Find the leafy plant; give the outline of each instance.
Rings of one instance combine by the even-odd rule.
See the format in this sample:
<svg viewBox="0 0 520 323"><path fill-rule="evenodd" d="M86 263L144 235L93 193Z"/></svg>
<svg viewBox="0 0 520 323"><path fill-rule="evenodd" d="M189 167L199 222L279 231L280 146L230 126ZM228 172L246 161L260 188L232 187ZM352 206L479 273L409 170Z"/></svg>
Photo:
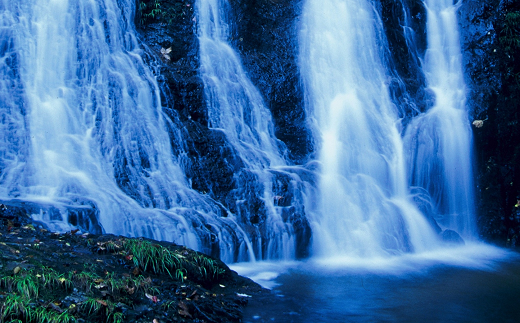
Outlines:
<svg viewBox="0 0 520 323"><path fill-rule="evenodd" d="M39 292L38 287L38 277L34 275L32 271L27 271L23 270L12 276L7 276L0 279L0 286L6 288L10 292L15 292L25 299L30 299L32 296L37 297Z"/></svg>
<svg viewBox="0 0 520 323"><path fill-rule="evenodd" d="M77 282L79 286L84 288L86 292L90 292L91 290L95 285L97 280L101 279L98 275L92 272L86 271L83 271L79 272L70 272L69 275L69 279Z"/></svg>
<svg viewBox="0 0 520 323"><path fill-rule="evenodd" d="M28 321L32 322L45 323L68 323L77 322L76 318L71 314L67 311L60 313L41 307L34 308L36 309L31 309L28 313L27 317Z"/></svg>
<svg viewBox="0 0 520 323"><path fill-rule="evenodd" d="M160 18L169 24L171 24L176 20L180 18L185 19L193 9L190 3L186 3L185 1L178 0L173 3L169 2L167 6L161 6L161 0L140 0L137 12L137 16L141 25L144 25Z"/></svg>
<svg viewBox="0 0 520 323"><path fill-rule="evenodd" d="M39 323L70 323L77 322L76 318L66 310L61 313L42 307L32 307L29 300L25 297L14 294L9 294L6 299L2 308L2 320L7 320L9 322L23 322L28 323L32 322Z"/></svg>
<svg viewBox="0 0 520 323"><path fill-rule="evenodd" d="M124 322L124 318L125 318L123 313L119 312L115 312L110 314L107 320L107 322L120 323Z"/></svg>
<svg viewBox="0 0 520 323"><path fill-rule="evenodd" d="M99 313L102 309L102 303L100 303L98 299L92 298L88 298L86 301L81 304L81 308L89 314L95 314Z"/></svg>
<svg viewBox="0 0 520 323"><path fill-rule="evenodd" d="M48 287L63 288L67 290L72 288L72 283L70 279L66 278L64 274L60 274L51 268L44 268L43 272L41 275L37 275L35 276L41 278L44 287Z"/></svg>

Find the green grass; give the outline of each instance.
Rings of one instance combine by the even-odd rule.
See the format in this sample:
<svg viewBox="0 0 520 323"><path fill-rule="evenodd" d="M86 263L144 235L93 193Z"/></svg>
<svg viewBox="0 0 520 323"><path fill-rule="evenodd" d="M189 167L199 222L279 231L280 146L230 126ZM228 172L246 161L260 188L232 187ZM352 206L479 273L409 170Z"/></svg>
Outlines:
<svg viewBox="0 0 520 323"><path fill-rule="evenodd" d="M30 300L22 296L14 294L9 294L6 299L2 307L2 322L13 322L36 323L68 323L77 322L75 317L67 311L61 313L42 307L34 307L34 305L30 303Z"/></svg>
<svg viewBox="0 0 520 323"><path fill-rule="evenodd" d="M206 257L202 255L198 255L194 257L194 262L197 267L200 274L204 282L209 283L218 281L225 272L225 269L218 266L218 265L213 259Z"/></svg>
<svg viewBox="0 0 520 323"><path fill-rule="evenodd" d="M135 266L144 271L150 271L154 273L167 273L170 277L175 278L176 269L182 269L183 265L183 260L180 255L164 247L145 240L131 239L124 240L124 248L129 254Z"/></svg>
<svg viewBox="0 0 520 323"><path fill-rule="evenodd" d="M0 279L0 287L4 287L10 292L15 292L19 294L26 299L30 299L32 297L38 297L39 291L39 286L38 277L34 275L33 271L27 271L23 269L13 276L6 276Z"/></svg>
<svg viewBox="0 0 520 323"><path fill-rule="evenodd" d="M69 273L69 279L74 281L76 282L78 287L83 288L86 292L90 292L95 285L96 285L96 281L97 281L102 278L101 277L95 273L89 272L90 271L86 271L76 272L74 271Z"/></svg>
<svg viewBox="0 0 520 323"><path fill-rule="evenodd" d="M102 310L103 306L99 301L98 303L98 299L92 298L88 298L86 301L81 304L81 309L88 313L90 315L98 314L101 310Z"/></svg>
<svg viewBox="0 0 520 323"><path fill-rule="evenodd" d="M115 312L110 314L107 320L107 322L120 323L124 322L124 320L125 318L123 313L119 312Z"/></svg>
<svg viewBox="0 0 520 323"><path fill-rule="evenodd" d="M36 269L27 270L17 267L11 275L0 278L0 289L6 292L4 299L0 299L0 322L49 323L74 323L80 317L91 321L111 323L125 322L125 317L116 304L129 302L137 294L159 295L160 291L153 284L152 279L141 274L145 272L169 275L171 278L182 282L189 277L205 285L212 284L220 279L225 270L218 262L204 255L186 250L179 251L173 248L167 248L159 244L141 239L120 238L116 240L99 243L90 247L99 251L113 253L133 263L140 270L132 270L132 273L122 273L108 272L96 264L84 266L84 270L78 270L62 273L48 267L40 266ZM68 309L62 309L55 301L63 296L63 291L69 293L74 288L78 288L88 299L71 305ZM167 305L167 310L175 303Z"/></svg>
<svg viewBox="0 0 520 323"><path fill-rule="evenodd" d="M7 297L2 307L2 318L4 319L8 318L15 319L19 317L26 317L28 312L29 305L28 300L18 295L9 294Z"/></svg>

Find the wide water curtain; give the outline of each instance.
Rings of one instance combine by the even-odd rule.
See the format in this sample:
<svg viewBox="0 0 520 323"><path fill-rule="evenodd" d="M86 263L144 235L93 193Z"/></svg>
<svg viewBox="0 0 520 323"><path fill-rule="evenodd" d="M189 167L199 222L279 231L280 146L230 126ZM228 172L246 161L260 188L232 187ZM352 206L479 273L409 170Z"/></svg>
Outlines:
<svg viewBox="0 0 520 323"><path fill-rule="evenodd" d="M246 75L238 54L229 43L229 29L226 19L226 13L230 9L227 0L198 0L197 4L201 65L201 72L205 87L205 93L209 117L209 125L212 129L223 131L239 159L244 163L243 173L236 175L237 187L235 195L238 215L243 223L247 226L254 246L256 256L260 258L294 258L294 238L291 225L284 223L281 216L282 208L274 205L273 182L275 178L274 169L287 165L280 149L286 148L276 139L271 114L265 105L262 96ZM255 211L240 205L251 199L251 194L261 198L262 223L250 223Z"/></svg>
<svg viewBox="0 0 520 323"><path fill-rule="evenodd" d="M425 0L428 17L428 46L424 62L424 67L429 88L435 95L435 105L428 111L414 120L408 127L406 138L407 145L410 152L410 183L422 200L431 205L437 221L442 228L456 231L466 239L475 239L476 235L473 182L472 157L472 136L466 108L466 88L463 77L462 58L458 30L457 13L458 5L451 0Z"/></svg>
<svg viewBox="0 0 520 323"><path fill-rule="evenodd" d="M316 142L321 170L317 208L311 212L315 251L318 255L381 256L412 251L421 251L436 243L436 238L429 224L411 201L408 192L402 141L399 131L396 107L392 104L386 84L387 78L381 57L381 49L386 43L381 22L369 0L306 0L301 34L300 64L307 97L307 110Z"/></svg>
<svg viewBox="0 0 520 323"><path fill-rule="evenodd" d="M206 200L188 187L187 181L170 145L171 140L182 142L182 138L171 138L166 128L175 126L163 116L156 80L141 59L141 50L136 40L133 19L135 0L22 0L1 2L1 51L0 72L1 122L2 138L0 142L0 198L8 200L13 198L52 205L61 212L41 214L38 219L65 230L70 220L70 209L88 209L91 215L88 229L174 241L198 249L213 248L226 253L234 248L226 238L210 239L210 235L226 237L236 236L232 221L220 219ZM209 246L211 240L215 240L221 245Z"/></svg>

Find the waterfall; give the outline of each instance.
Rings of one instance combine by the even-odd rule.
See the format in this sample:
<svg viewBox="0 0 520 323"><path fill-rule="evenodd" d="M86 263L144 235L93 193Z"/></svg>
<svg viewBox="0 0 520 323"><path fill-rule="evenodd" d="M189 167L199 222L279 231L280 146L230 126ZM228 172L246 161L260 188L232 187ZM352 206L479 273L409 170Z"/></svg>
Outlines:
<svg viewBox="0 0 520 323"><path fill-rule="evenodd" d="M320 178L315 209L309 212L313 233L315 254L323 256L340 255L367 257L423 251L438 244L435 232L425 217L414 204L408 189L405 154L397 108L389 97L388 80L382 60L382 52L386 45L382 23L369 0L307 0L304 7L301 36L300 64L307 97L306 102L309 121L318 149L318 159L320 166Z"/></svg>
<svg viewBox="0 0 520 323"><path fill-rule="evenodd" d="M222 218L214 202L190 189L178 159L182 152L173 153L171 142L184 142L177 127L162 111L158 86L154 76L141 59L142 50L137 41L133 23L135 1L131 0L1 0L0 5L0 131L0 200L33 202L51 206L60 212L41 212L32 216L55 229L66 230L68 226L82 221L91 230L172 241L231 260L235 249L246 248L247 240L232 218ZM80 221L71 209L87 209L95 215Z"/></svg>
<svg viewBox="0 0 520 323"><path fill-rule="evenodd" d="M409 157L409 169L410 184L434 212L437 221L442 228L456 231L466 239L475 239L476 235L475 219L472 160L472 136L466 106L466 88L463 77L462 59L456 11L461 2L455 5L453 0L425 0L427 12L428 45L424 60L424 68L429 89L435 94L436 100L435 105L428 111L414 120L408 127L405 138L407 146L411 153Z"/></svg>
<svg viewBox="0 0 520 323"><path fill-rule="evenodd" d="M233 191L221 202L192 190L182 167L187 161L181 122L164 114L159 87L152 71L141 58L149 50L139 42L133 25L135 0L0 0L0 202L38 206L31 216L57 231L71 228L172 241L214 255L228 262L261 259L294 259L311 241L309 226L312 230L313 253L319 256L342 255L358 257L376 257L429 250L441 245L440 230L454 230L467 239L475 237L471 134L468 117L455 6L452 0L427 0L428 24L428 47L423 62L429 90L436 95L436 103L430 110L415 117L404 128L389 91L390 76L383 57L388 49L382 22L370 0L305 0L301 21L299 65L305 90L306 117L314 139L316 153L305 167L290 164L285 145L275 137L272 117L259 91L254 87L231 43L228 0L198 0L196 21L200 50L200 75L203 81L210 131L223 133L236 160ZM413 42L409 29L407 41Z"/></svg>
<svg viewBox="0 0 520 323"><path fill-rule="evenodd" d="M229 26L226 20L226 13L230 11L227 0L197 0L198 34L200 46L200 69L204 84L209 117L209 127L216 131L222 131L232 146L236 155L244 164L244 172L235 175L238 183L234 196L237 202L237 212L243 223L248 229L256 256L261 259L294 259L296 246L294 230L292 225L284 221L283 214L292 206L276 203L284 197L276 195L273 186L282 177L289 177L291 181L299 181L296 175L290 173L287 168L285 144L276 139L271 114L265 104L261 95L246 74L238 54L229 43ZM252 198L251 194L260 197L261 209L253 210L239 206ZM251 216L265 218L259 223L250 220ZM256 211L264 215L249 214Z"/></svg>

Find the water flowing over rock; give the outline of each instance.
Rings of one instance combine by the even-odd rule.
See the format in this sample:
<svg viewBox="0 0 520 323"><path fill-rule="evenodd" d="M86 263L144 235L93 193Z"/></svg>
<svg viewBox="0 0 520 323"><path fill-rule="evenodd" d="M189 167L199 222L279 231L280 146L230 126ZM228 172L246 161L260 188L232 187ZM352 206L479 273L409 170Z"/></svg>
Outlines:
<svg viewBox="0 0 520 323"><path fill-rule="evenodd" d="M330 255L344 253L362 256L379 256L390 250L396 252L421 251L435 246L436 240L434 232L408 195L405 158L398 120L398 112L390 97L381 49L386 43L383 31L383 25L369 1L318 1L308 0L304 9L303 31L301 37L301 66L308 97L308 113L317 143L320 147L319 158L321 170L318 196L313 216L314 237L318 252Z"/></svg>
<svg viewBox="0 0 520 323"><path fill-rule="evenodd" d="M291 259L317 255L383 256L428 250L456 241L476 239L471 121L482 121L474 126L478 142L489 129L493 113L476 108L477 88L486 88L471 75L464 80L464 64L468 65L467 45L461 55L457 18L467 24L467 8L482 3L475 0L466 2L403 0L295 0L291 1L163 0L68 0L0 0L0 199L5 206L24 207L33 218L55 229L67 230L72 226L85 230L174 241L231 262L259 259ZM497 95L490 89L478 104L487 102ZM471 44L471 31L462 33L462 44ZM489 43L495 30L487 25L490 34L480 34ZM496 72L493 85L505 83ZM514 194L507 193L509 208ZM516 169L504 170L516 175Z"/></svg>
<svg viewBox="0 0 520 323"><path fill-rule="evenodd" d="M15 83L2 86L0 93L2 102L14 102L10 105L2 104L4 138L1 145L2 153L1 199L50 203L62 212L39 212L35 218L57 229L65 229L70 224L79 223L68 210L84 206L97 210L97 219L104 232L174 241L210 253L220 253L225 260L227 254L240 245L243 240L232 219L220 217L222 211L213 201L190 188L182 167L184 151L182 134L175 119L166 117L161 108L159 87L151 71L140 56L144 54L137 41L133 25L134 1L62 1L28 0L16 2L2 1L2 23L7 34L2 40L2 57L2 72L16 75L5 74L1 77Z"/></svg>
<svg viewBox="0 0 520 323"><path fill-rule="evenodd" d="M200 68L205 87L205 93L208 110L209 127L223 132L235 151L237 156L244 164L244 169L236 174L237 186L235 190L236 212L242 223L251 228L245 230L249 232L255 253L258 257L272 259L294 259L297 239L293 225L287 220L288 215L296 213L303 215L303 202L298 190L302 188L301 182L296 174L285 173L287 166L285 145L275 137L271 113L266 107L262 97L246 75L237 52L228 43L228 25L225 19L225 14L228 10L226 6L227 2L219 0L199 0L197 4L199 37L201 62ZM283 191L277 192L276 182L293 182L284 187Z"/></svg>
<svg viewBox="0 0 520 323"><path fill-rule="evenodd" d="M428 85L435 95L435 106L410 122L405 139L410 156L410 184L427 190L433 201L437 215L437 220L442 226L456 231L468 239L476 237L472 161L472 134L466 108L466 89L462 69L462 56L457 28L457 20L456 11L459 5L453 5L451 0L444 1L425 1L428 19L428 45L425 56L425 68Z"/></svg>

